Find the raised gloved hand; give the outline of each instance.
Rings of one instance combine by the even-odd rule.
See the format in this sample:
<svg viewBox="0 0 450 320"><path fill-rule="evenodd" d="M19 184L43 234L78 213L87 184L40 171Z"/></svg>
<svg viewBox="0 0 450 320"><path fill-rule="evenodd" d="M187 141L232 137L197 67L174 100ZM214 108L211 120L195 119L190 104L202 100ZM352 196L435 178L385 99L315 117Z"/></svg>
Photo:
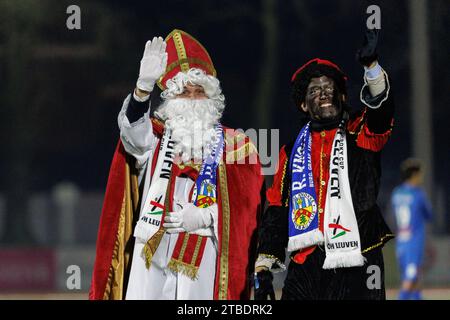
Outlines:
<svg viewBox="0 0 450 320"><path fill-rule="evenodd" d="M378 59L377 47L378 41L379 29L367 29L364 39L363 46L358 50L356 55L358 60L363 66L370 67L372 63Z"/></svg>
<svg viewBox="0 0 450 320"><path fill-rule="evenodd" d="M139 76L136 85L139 90L150 92L152 91L156 82L164 73L166 68L167 62L166 44L162 37L154 37L151 41L147 41L142 59L141 58Z"/></svg>
<svg viewBox="0 0 450 320"><path fill-rule="evenodd" d="M272 281L273 277L272 272L267 270L263 270L256 273L254 279L254 300L268 300L268 297L270 297L270 300L275 300L275 295Z"/></svg>
<svg viewBox="0 0 450 320"><path fill-rule="evenodd" d="M172 212L165 216L163 226L166 230L166 232L170 233L191 232L199 229L203 229L207 228L211 226L213 222L212 215L212 210L217 210L217 204L205 208L197 207L192 203L188 203L183 206L182 210L176 212Z"/></svg>

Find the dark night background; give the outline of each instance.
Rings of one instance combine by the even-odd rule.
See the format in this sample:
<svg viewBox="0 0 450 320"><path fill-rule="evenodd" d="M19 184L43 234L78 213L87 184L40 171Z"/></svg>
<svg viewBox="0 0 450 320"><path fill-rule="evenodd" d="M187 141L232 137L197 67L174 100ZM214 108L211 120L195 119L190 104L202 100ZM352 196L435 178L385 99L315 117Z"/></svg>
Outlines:
<svg viewBox="0 0 450 320"><path fill-rule="evenodd" d="M383 153L383 175L380 205L387 209L390 191L399 181L398 169L400 162L413 153L411 101L411 80L409 1L296 1L292 0L218 1L100 1L0 0L0 178L0 193L3 197L5 215L2 236L4 243L31 244L35 242L26 225L27 199L31 194L48 192L61 181L70 181L86 193L104 193L111 158L118 139L117 116L123 100L134 88L145 43L154 36L165 36L175 28L182 29L197 38L207 49L213 61L226 98L226 106L222 123L235 128L280 128L280 146L296 136L298 115L290 98L290 77L296 69L311 58L318 57L335 61L349 76L350 106L360 109L359 92L363 82L363 70L354 57L362 42L367 18L366 8L374 3L381 8L381 32L379 46L380 63L390 76L396 103L396 121L392 136ZM425 1L427 10L431 89L431 104L422 108L422 113L431 113L434 175L430 195L437 204L436 190L441 190L440 207L445 223L434 227L434 231L441 234L450 232L449 187L450 156L448 143L450 110L449 79L450 25L448 0ZM67 30L66 25L66 7L76 3L81 9L81 30ZM97 224L100 212L93 210L91 223Z"/></svg>
<svg viewBox="0 0 450 320"><path fill-rule="evenodd" d="M355 108L362 106L358 100L362 79L362 69L355 59L355 52L361 44L367 16L365 9L371 4L380 5L382 26L379 47L380 63L391 76L396 103L396 123L391 140L384 151L383 163L384 175L383 191L387 193L398 180L398 166L401 160L411 155L411 136L409 38L408 1L273 1L269 9L264 1L198 1L78 1L82 15L82 30L67 30L66 25L68 1L18 1L2 2L6 10L1 11L0 55L1 141L3 156L0 160L0 190L7 195L12 184L31 192L48 190L61 180L71 180L84 190L102 190L105 186L111 157L118 137L117 114L125 97L134 87L145 42L155 36L166 36L173 28L180 28L195 36L208 50L213 60L227 100L223 123L236 128L280 128L280 145L296 136L298 115L290 99L290 76L301 64L314 57L326 58L336 62L349 76L349 93L351 105ZM450 156L447 143L450 99L448 93L449 66L448 1L427 1L428 11L432 89L432 107L435 178L433 185L448 188ZM261 91L266 99L261 102ZM264 111L261 105L270 107Z"/></svg>

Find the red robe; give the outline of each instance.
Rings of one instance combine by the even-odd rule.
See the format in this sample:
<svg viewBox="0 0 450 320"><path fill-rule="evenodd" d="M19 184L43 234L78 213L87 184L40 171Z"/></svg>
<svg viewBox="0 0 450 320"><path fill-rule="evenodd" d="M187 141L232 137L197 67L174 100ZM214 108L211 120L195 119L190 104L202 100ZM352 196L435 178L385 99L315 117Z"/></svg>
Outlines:
<svg viewBox="0 0 450 320"><path fill-rule="evenodd" d="M247 136L225 127L225 151L223 157L224 163L218 166L217 181L219 216L218 230L219 240L214 291L214 299L227 300L248 299L250 294L249 277L253 269L254 256L256 252L256 226L264 204L262 194L264 182L258 155L256 149ZM124 299L133 246L133 229L139 214L139 190L136 170L134 166L134 158L126 153L121 142L119 140L111 165L98 232L96 256L89 297L93 299ZM160 138L163 130L162 124L152 118L154 134Z"/></svg>

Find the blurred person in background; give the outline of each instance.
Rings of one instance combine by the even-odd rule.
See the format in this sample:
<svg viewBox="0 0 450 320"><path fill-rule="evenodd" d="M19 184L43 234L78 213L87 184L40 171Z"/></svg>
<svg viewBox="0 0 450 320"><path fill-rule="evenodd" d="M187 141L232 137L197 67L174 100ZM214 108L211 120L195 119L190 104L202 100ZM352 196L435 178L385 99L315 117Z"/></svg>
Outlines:
<svg viewBox="0 0 450 320"><path fill-rule="evenodd" d="M398 298L401 300L422 300L419 278L423 264L423 259L426 237L426 223L431 221L432 217L432 212L430 204L425 193L421 187L423 180L424 171L422 162L418 159L408 158L401 165L401 171L402 183L393 190L391 200L397 226L396 249L396 253L400 270L402 283Z"/></svg>
<svg viewBox="0 0 450 320"><path fill-rule="evenodd" d="M175 29L164 39L156 37L146 43L135 90L126 98L118 117L120 138L111 167L99 228L96 257L90 294L90 299L248 299L255 251L257 218L263 203L264 180L256 148L246 135L222 126L220 121L225 107L225 99L211 59L205 48L188 33ZM162 103L154 108L149 105L156 83L161 89ZM155 109L151 117L150 109Z"/></svg>
<svg viewBox="0 0 450 320"><path fill-rule="evenodd" d="M377 46L378 30L366 30L364 43L356 56L364 69L364 84L359 95L363 109L352 112L347 104L347 77L337 65L331 61L316 58L306 63L295 72L291 79L294 103L300 112L300 131L296 140L282 147L280 151L278 171L275 175L273 184L267 193L269 205L263 216L258 241L258 256L255 267L255 299L266 299L268 295L273 297L272 273L285 269L285 249L291 254L281 299L291 300L350 299L363 299L380 300L385 299L384 266L382 247L393 235L386 223L376 202L380 184L381 168L380 155L391 134L393 123L394 106L388 76L378 62ZM368 267L378 266L378 285L368 286Z"/></svg>

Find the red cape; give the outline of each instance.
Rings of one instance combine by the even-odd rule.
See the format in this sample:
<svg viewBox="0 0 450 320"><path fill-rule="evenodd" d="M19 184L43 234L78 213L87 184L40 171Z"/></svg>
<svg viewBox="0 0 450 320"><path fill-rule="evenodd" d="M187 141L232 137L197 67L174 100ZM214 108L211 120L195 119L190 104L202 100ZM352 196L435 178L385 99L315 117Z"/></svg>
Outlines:
<svg viewBox="0 0 450 320"><path fill-rule="evenodd" d="M217 182L219 211L219 250L217 255L214 299L248 299L250 294L250 281L249 276L253 270L254 256L256 252L256 229L263 206L263 191L264 179L256 149L247 136L231 129L224 128L226 145L223 157L225 164L219 165ZM111 165L99 226L96 255L89 297L93 299L124 299L127 281L127 271L130 265L133 246L133 229L136 218L139 214L138 204L139 196L137 181L137 173L134 169L134 158L126 153L121 142L119 140ZM163 125L153 119L153 128L156 135L161 136Z"/></svg>

